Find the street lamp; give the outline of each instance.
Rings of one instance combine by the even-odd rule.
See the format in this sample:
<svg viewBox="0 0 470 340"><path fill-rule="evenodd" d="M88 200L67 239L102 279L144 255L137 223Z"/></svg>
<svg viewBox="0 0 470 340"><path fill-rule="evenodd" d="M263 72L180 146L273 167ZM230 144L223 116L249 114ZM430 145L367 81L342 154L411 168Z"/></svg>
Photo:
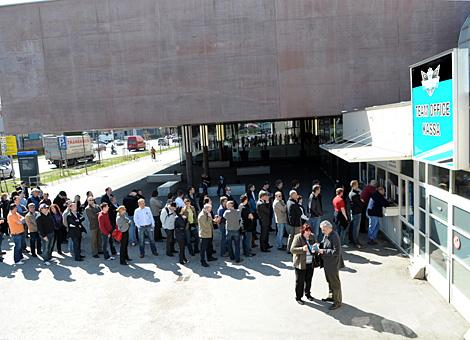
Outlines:
<svg viewBox="0 0 470 340"><path fill-rule="evenodd" d="M83 132L82 135L82 140L83 154L85 163L85 167L86 175L88 175L87 162L88 160L86 156L85 143L85 141L84 136L86 135L88 136L87 132Z"/></svg>

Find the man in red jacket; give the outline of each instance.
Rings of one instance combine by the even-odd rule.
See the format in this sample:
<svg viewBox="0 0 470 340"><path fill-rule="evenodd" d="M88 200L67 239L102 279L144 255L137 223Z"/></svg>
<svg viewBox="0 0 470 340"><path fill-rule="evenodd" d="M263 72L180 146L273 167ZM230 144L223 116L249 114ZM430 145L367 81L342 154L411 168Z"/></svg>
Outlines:
<svg viewBox="0 0 470 340"><path fill-rule="evenodd" d="M100 208L101 206L101 211L98 216L99 228L101 233L102 245L105 260L114 260L115 258L114 256L110 256L108 250L108 244L109 244L112 255L116 255L116 250L113 243L112 233L113 229L110 219L109 214L109 207L107 203L101 203Z"/></svg>

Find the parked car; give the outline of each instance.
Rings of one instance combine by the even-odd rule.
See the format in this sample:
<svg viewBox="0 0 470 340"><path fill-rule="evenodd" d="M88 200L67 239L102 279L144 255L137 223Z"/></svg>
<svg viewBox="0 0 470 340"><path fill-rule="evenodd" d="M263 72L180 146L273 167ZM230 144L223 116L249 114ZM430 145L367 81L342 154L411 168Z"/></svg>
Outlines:
<svg viewBox="0 0 470 340"><path fill-rule="evenodd" d="M136 150L146 150L146 145L145 140L140 136L137 135L133 136L129 136L127 140L127 148L129 151Z"/></svg>
<svg viewBox="0 0 470 340"><path fill-rule="evenodd" d="M93 150L97 152L106 151L107 147L106 144L99 141L100 142L94 142L93 145Z"/></svg>
<svg viewBox="0 0 470 340"><path fill-rule="evenodd" d="M117 145L115 146L121 146L125 144L123 140L119 139L117 139L113 142Z"/></svg>
<svg viewBox="0 0 470 340"><path fill-rule="evenodd" d="M5 179L8 178L12 177L12 174L13 170L12 165L10 161L10 158L6 156L0 156L0 177Z"/></svg>
<svg viewBox="0 0 470 340"><path fill-rule="evenodd" d="M159 138L157 141L157 145L160 146L168 146L169 144L168 139L164 138Z"/></svg>

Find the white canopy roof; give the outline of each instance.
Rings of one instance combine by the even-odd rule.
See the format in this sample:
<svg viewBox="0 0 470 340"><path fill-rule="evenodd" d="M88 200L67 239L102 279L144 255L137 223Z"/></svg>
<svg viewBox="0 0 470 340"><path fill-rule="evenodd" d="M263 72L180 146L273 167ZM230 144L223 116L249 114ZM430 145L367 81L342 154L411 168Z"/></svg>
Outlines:
<svg viewBox="0 0 470 340"><path fill-rule="evenodd" d="M341 143L337 144L333 143L334 144L324 144L319 147L350 163L361 162L375 162L379 161L402 160L408 160L412 159L412 155L397 151L389 150L370 145L368 145L357 143Z"/></svg>

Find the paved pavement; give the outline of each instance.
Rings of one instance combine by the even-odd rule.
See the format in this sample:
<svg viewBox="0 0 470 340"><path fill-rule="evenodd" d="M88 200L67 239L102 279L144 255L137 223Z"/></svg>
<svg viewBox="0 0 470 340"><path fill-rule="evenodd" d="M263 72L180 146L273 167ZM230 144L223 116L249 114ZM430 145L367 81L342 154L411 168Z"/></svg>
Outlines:
<svg viewBox="0 0 470 340"><path fill-rule="evenodd" d="M453 308L441 298L427 282L410 280L407 275L407 260L386 243L374 249L346 251L345 257L347 269L341 272L344 302L342 309L330 312L320 299L328 295L323 270L315 270L312 295L317 299L300 307L294 300L294 275L289 256L283 252L275 251L247 259L239 265L233 264L226 258L211 263L209 268L201 268L197 256L185 267L177 264L177 257L171 258L161 255L138 259L136 246L131 248L132 266L122 267L118 262L90 258L89 245L85 240L86 261L78 265L68 257L56 257L56 264L46 267L36 259L27 260L23 266L12 266L11 250L6 256L4 264L0 264L1 306L3 317L0 339L62 339L66 337L70 339L182 339L297 339L301 338L356 339L396 339L411 338L434 339L462 339L469 326ZM164 252L162 243L157 243L160 254Z"/></svg>

